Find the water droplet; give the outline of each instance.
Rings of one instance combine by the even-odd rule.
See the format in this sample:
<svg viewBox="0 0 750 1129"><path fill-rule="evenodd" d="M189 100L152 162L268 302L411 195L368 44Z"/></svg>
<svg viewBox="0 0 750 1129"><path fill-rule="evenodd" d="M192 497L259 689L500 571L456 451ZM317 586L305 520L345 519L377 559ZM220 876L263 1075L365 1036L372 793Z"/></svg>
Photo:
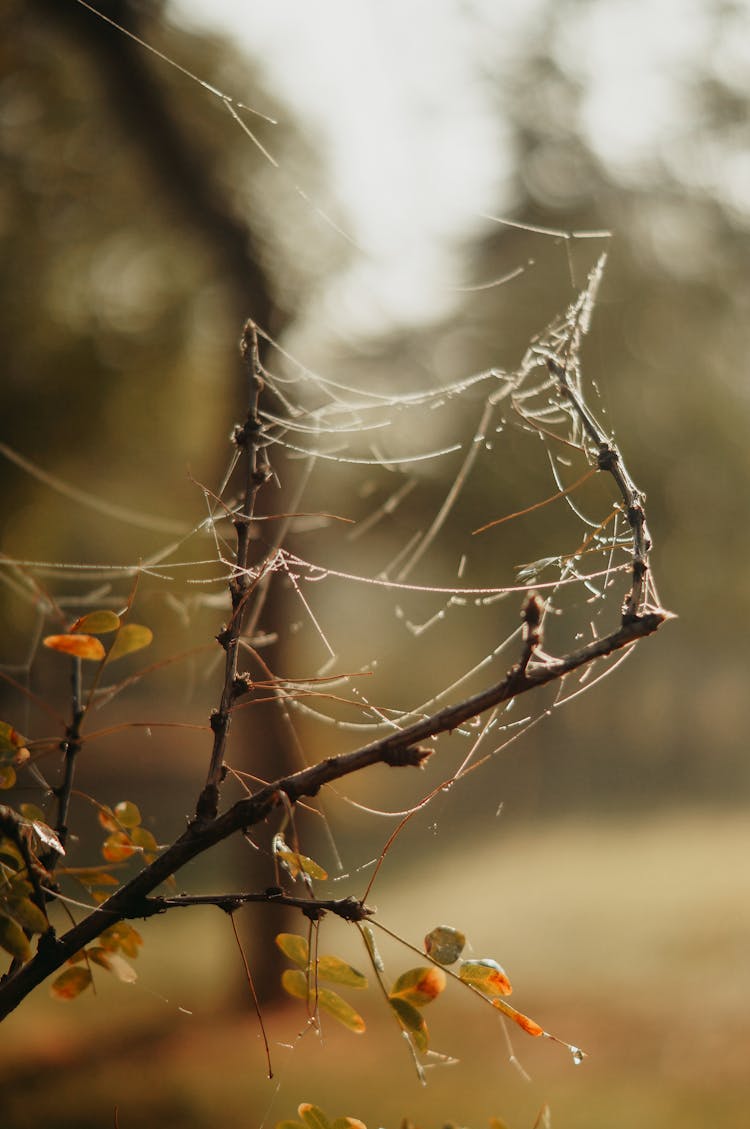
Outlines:
<svg viewBox="0 0 750 1129"><path fill-rule="evenodd" d="M572 1054L574 1065L580 1065L583 1061L586 1056L585 1052L579 1048L572 1045L570 1049Z"/></svg>

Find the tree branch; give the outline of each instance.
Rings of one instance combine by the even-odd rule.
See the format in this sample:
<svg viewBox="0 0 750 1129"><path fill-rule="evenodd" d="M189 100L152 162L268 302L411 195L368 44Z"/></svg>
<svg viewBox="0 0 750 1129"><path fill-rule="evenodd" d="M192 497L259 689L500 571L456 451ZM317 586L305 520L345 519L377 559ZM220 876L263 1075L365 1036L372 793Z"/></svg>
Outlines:
<svg viewBox="0 0 750 1129"><path fill-rule="evenodd" d="M534 626L535 613L528 608L539 599L533 595L525 606L526 638L521 660L512 667L504 679L475 695L352 752L333 756L266 786L253 795L237 802L215 819L195 818L172 845L73 928L57 939L51 932L41 938L36 956L0 984L0 1021L8 1015L33 989L116 921L149 915L160 910L150 908L148 897L159 885L193 859L232 835L263 822L276 808L316 794L325 785L379 763L394 767L419 766L435 751L418 743L452 730L472 718L508 700L560 678L600 658L605 657L656 631L671 614L658 609L627 621L616 630L563 657L535 662L531 653L540 640L539 628Z"/></svg>

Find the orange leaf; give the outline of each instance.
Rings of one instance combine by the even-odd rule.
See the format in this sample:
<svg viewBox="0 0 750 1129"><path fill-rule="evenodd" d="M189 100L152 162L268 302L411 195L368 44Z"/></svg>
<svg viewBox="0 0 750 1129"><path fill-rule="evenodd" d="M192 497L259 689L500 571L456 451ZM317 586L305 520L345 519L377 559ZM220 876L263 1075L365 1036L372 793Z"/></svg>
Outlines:
<svg viewBox="0 0 750 1129"><path fill-rule="evenodd" d="M68 1001L74 999L92 983L92 976L88 968L81 966L75 966L67 969L52 982L50 990L53 996L62 1001Z"/></svg>
<svg viewBox="0 0 750 1129"><path fill-rule="evenodd" d="M545 1034L544 1029L534 1020L518 1011L502 999L494 999L492 1002L493 1006L515 1022L530 1035L534 1037L538 1037Z"/></svg>
<svg viewBox="0 0 750 1129"><path fill-rule="evenodd" d="M138 849L131 842L128 836L121 832L116 832L107 838L102 846L102 854L105 859L110 862L119 862L131 857L133 854L137 853Z"/></svg>
<svg viewBox="0 0 750 1129"><path fill-rule="evenodd" d="M93 636L81 634L70 634L66 635L51 635L44 638L43 642L45 646L55 651L85 660L94 661L101 661L105 656L105 651L101 642Z"/></svg>

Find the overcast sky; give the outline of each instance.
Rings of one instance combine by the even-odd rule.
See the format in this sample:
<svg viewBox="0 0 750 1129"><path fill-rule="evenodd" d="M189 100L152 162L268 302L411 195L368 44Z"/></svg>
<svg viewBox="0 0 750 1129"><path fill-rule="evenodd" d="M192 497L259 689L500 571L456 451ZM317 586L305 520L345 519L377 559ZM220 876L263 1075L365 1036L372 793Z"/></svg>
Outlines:
<svg viewBox="0 0 750 1129"><path fill-rule="evenodd" d="M297 121L314 123L328 140L328 165L348 230L365 253L345 284L349 317L363 329L372 328L384 318L407 321L445 310L456 298L451 288L461 284L460 263L451 248L460 237L484 225L481 214L513 209L507 187L509 148L503 144L503 126L491 101L487 75L513 57L514 45L556 10L547 0L221 0L172 0L173 15L195 27L207 26L226 34L238 47L258 57ZM554 34L560 63L576 75L585 90L581 128L616 176L640 178L655 162L672 159L685 162L684 176L714 177L723 188L750 203L748 159L736 168L711 168L711 159L688 160L689 146L678 147L692 110L684 103L683 79L697 61L743 83L750 69L750 0L739 1L740 18L727 19L718 35L707 0L602 0L570 10Z"/></svg>

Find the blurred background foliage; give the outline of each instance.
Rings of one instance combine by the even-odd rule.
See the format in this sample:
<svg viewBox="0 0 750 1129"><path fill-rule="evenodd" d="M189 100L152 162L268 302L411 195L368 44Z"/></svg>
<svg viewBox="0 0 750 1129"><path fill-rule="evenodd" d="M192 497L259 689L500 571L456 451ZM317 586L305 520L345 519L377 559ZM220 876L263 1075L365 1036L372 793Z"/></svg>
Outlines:
<svg viewBox="0 0 750 1129"><path fill-rule="evenodd" d="M290 123L260 63L243 57L225 38L185 31L173 20L168 3L102 0L98 6L199 77L285 123L272 129L253 116L251 129L276 155L286 176L278 177L216 99L69 0L8 0L0 14L0 336L3 342L2 440L19 454L68 483L162 523L155 531L92 515L4 458L0 463L0 545L8 556L31 560L134 561L203 517L205 503L191 478L214 487L228 458L224 440L243 408L235 341L249 314L312 365L367 387L429 386L493 366L514 368L535 332L561 311L604 245L610 257L583 364L647 501L660 597L680 617L611 679L526 737L503 759L502 781L457 792L439 809L443 828L457 843L504 800L503 833L548 835L550 816L609 817L622 850L647 810L657 814L646 841L657 851L659 820L688 836L681 812L701 811L701 829L739 827L729 809L746 805L748 792L746 654L749 462L747 381L750 232L747 131L750 68L737 62L750 36L748 5L705 0L692 8L702 27L702 50L671 80L679 93L677 117L652 152L638 156L591 141L592 97L587 29L606 17L610 0L556 0L497 60L498 42L474 8L484 82L494 103L508 170L497 211L518 223L568 232L610 229L608 245L483 222L459 250L467 287L527 268L506 285L465 291L448 317L363 340L321 307L319 294L356 254L299 198L297 182L338 221L335 186L328 185L322 140ZM160 839L179 830L202 772L206 741L201 735L178 742L158 763L133 740L116 757L87 768L86 787L107 789L106 802L128 797L160 815ZM723 1063L724 1082L691 1099L673 1039L643 1027L644 990L638 1024L617 1005L611 1027L644 1046L633 1074L649 1076L650 1048L662 1046L676 1089L644 1083L640 1124L738 1125L731 1099L719 1118L716 1094L731 1094L737 1047L748 1041L729 1020L712 1034L711 1054ZM210 638L222 613L144 596L164 656ZM568 1125L631 1125L633 1108L610 1104L615 1067L604 1051L605 1065L591 1092L577 1072ZM548 476L520 453L490 472L499 513L548 493ZM0 662L21 669L30 654L28 610L9 586L2 590ZM179 1099L177 1073L158 1102L142 1102L152 1125L202 1125L199 1098ZM736 972L737 934L709 934L679 956L686 969L724 950L727 998ZM572 1037L569 1006L589 974L582 966L572 985L542 984L533 1006L552 1009L561 1034ZM207 679L179 675L179 716L203 725L215 696ZM415 866L420 886L430 887L428 818L406 837L398 869ZM585 1033L607 1028L601 1001L618 983L615 974L579 1005ZM322 480L320 508L356 514L356 486ZM99 1124L116 1081L91 1086L93 1114L78 1110L55 1126ZM47 1070L64 1044L70 1013L52 1019L39 1003L48 1034L41 1059ZM729 929L745 929L732 881L711 904ZM576 945L569 892L549 928L550 943ZM16 1127L39 1125L42 1114L29 1096L27 1071L13 1107ZM544 882L546 867L527 844L527 872L506 877L523 891ZM463 518L487 517L486 478L466 490ZM142 714L176 688L157 677L137 691ZM661 921L668 879L632 910ZM199 974L208 1003L229 983L205 960ZM669 982L665 1001L692 1024L683 988ZM446 483L425 481L416 495L431 513ZM596 949L597 894L579 910L590 923L589 960ZM668 947L647 988L657 992L676 950ZM715 865L736 868L729 832ZM19 1020L18 1051L28 1055L32 1029ZM271 602L263 627L272 632L285 606ZM591 865L571 846L565 859L578 860L582 885ZM695 858L686 850L674 854L675 877ZM195 1064L196 1047L180 1046L175 1061ZM201 946L231 958L213 932ZM359 827L344 820L343 843L357 842ZM511 534L502 549L515 565L517 548ZM231 1099L226 1119L211 1124L240 1124ZM648 868L650 859L634 849L632 866ZM617 922L605 944L616 946L624 924ZM416 509L403 508L403 522L421 520ZM530 958L525 981L541 983ZM338 1100L320 1098L324 1108L341 1112ZM259 714L255 734L275 722ZM420 905L404 878L405 901ZM542 963L555 956L529 945ZM233 1059L234 1083L246 1083ZM165 967L176 959L165 942ZM279 735L273 757L286 755Z"/></svg>

